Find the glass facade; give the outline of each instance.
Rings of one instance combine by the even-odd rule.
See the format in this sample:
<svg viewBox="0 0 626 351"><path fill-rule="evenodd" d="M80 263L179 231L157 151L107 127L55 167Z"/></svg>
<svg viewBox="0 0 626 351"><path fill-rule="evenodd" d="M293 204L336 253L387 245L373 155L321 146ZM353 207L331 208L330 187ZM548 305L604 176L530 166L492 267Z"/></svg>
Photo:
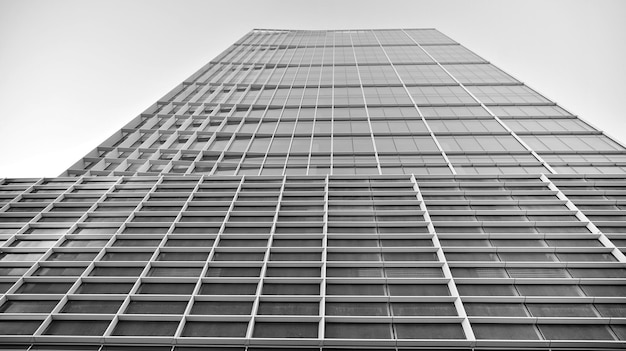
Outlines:
<svg viewBox="0 0 626 351"><path fill-rule="evenodd" d="M95 350L242 351L297 350L540 349L622 349L626 342L626 148L459 44L434 29L324 31L253 30L55 179L0 179L0 348L15 350Z"/></svg>

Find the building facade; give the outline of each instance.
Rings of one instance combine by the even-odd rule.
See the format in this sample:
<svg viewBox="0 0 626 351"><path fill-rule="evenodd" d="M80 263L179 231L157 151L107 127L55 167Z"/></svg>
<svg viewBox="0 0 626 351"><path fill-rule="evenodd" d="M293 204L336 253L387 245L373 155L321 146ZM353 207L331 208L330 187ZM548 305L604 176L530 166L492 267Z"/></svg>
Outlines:
<svg viewBox="0 0 626 351"><path fill-rule="evenodd" d="M624 349L626 343L626 150L624 146L435 29L307 31L254 29L56 178L0 180L0 350L117 350L196 351L343 350L493 350Z"/></svg>

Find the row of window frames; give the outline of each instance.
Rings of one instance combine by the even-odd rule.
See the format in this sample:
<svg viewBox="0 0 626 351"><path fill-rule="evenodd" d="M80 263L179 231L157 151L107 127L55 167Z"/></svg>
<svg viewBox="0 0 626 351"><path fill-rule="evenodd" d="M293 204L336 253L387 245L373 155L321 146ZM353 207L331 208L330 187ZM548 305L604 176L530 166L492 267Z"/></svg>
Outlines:
<svg viewBox="0 0 626 351"><path fill-rule="evenodd" d="M176 203L160 204L152 202L142 204L138 211L135 211L135 215L161 216L162 215L176 215L185 208L184 210L197 212L201 211L201 204L197 203L188 203L188 210L183 203ZM334 211L347 211L351 210L371 212L375 210L380 211L400 211L400 215L404 214L408 211L422 211L417 200L413 203L393 205L379 205L368 204L336 205L334 202L329 205L329 210ZM119 206L108 204L105 205L101 204L93 212L118 212L114 214L93 214L89 217L100 218L112 217L116 215L123 215L126 217L137 208L134 206L128 206L124 203ZM82 215L67 213L65 212L85 212L89 211L90 207L82 206L55 206L50 209L51 214L43 213L43 217L57 218L58 217L66 217L75 218ZM232 212L266 212L270 211L275 212L277 208L277 203L264 203L257 205L251 205L235 201ZM14 204L5 212L20 213L16 215L33 218L35 216L27 214L41 212L48 205L34 206L30 205L26 206L22 205L18 206ZM293 205L286 203L282 203L281 210L286 206L288 210L295 211L300 205L307 212L313 209L318 209L318 212L324 208L322 204L313 204ZM215 207L221 208L225 206L207 206L215 211ZM226 206L225 213L231 206ZM207 205L212 205L216 203L207 203ZM383 212L379 215L384 215L387 213ZM13 214L2 216L15 216ZM97 221L97 219L93 219L90 221ZM201 215L199 212L194 215ZM48 221L54 221L53 218ZM155 214L152 212L160 212Z"/></svg>
<svg viewBox="0 0 626 351"><path fill-rule="evenodd" d="M356 277L379 278L385 277L390 278L443 278L443 273L440 267L367 267L363 268L329 267L326 271L328 277ZM216 278L258 278L262 267L238 266L234 267L212 266L208 270L206 276ZM293 268L272 266L267 269L265 276L272 278L320 278L320 267L301 267ZM202 271L202 267L188 267L153 266L146 275L150 277L198 277ZM96 266L89 275L95 277L105 277L109 276L122 277L135 277L140 275L144 267L116 267ZM35 272L35 276L77 276L83 273L86 267L50 267L42 266Z"/></svg>
<svg viewBox="0 0 626 351"><path fill-rule="evenodd" d="M626 331L625 325L571 324L512 324L472 323L472 328L477 339L514 340L626 340ZM326 321L325 326L325 337L344 339L465 339L461 324L439 323L420 324L416 323L353 323ZM271 322L255 321L252 337L262 338L318 338L319 322ZM245 337L248 329L248 322L186 321L181 337ZM179 321L162 321L118 320L111 336L173 336L179 326ZM43 333L45 335L89 335L102 336L110 324L110 320L53 320ZM33 320L2 321L0 325L7 328L7 334L29 335L35 332L42 322Z"/></svg>
<svg viewBox="0 0 626 351"><path fill-rule="evenodd" d="M327 246L332 247L433 247L433 242L429 239L415 239L409 238L379 239L328 239ZM217 247L265 247L269 244L267 238L248 238L238 239L223 237L218 243ZM272 247L322 247L322 239L290 239L277 237L273 239ZM214 243L214 239L180 239L170 238L165 242L164 247L204 247L211 248ZM112 247L155 247L160 245L162 239L130 239L118 238L113 242ZM108 243L109 239L67 239L59 246L68 248L81 247L103 247ZM55 245L57 240L36 239L32 240L22 237L12 242L8 247L43 247L47 248ZM495 240L496 243L503 243L499 246L514 246L515 240ZM593 240L589 240L589 245L581 246L601 246L599 242L595 245ZM552 240L558 243L560 240ZM587 241L582 239L582 243Z"/></svg>
<svg viewBox="0 0 626 351"><path fill-rule="evenodd" d="M372 252L368 253L352 252L327 252L327 261L379 261L383 260L392 261L438 261L435 252L411 252L408 248L406 252ZM168 252L160 252L155 261L207 261L210 252L189 252L185 251L179 252L172 251ZM270 252L269 261L321 261L322 252ZM250 261L263 261L266 252L257 250L257 252L244 251L240 252L214 252L213 261L231 261L235 260ZM148 261L153 256L153 252L106 252L100 261ZM50 262L59 261L91 261L97 256L99 252L55 252L45 259ZM0 261L6 262L11 261L35 261L42 257L43 253L25 253L5 252L0 255ZM586 254L585 258L597 261L610 261L607 254ZM579 256L584 254L559 254L559 257L568 257L565 255L574 255Z"/></svg>
<svg viewBox="0 0 626 351"><path fill-rule="evenodd" d="M478 214L463 212L451 212L453 213L439 214L431 213L431 221L551 221L579 221L575 215L563 214L552 214L548 213L538 214ZM327 222L343 221L378 222L394 221L392 222L425 221L422 213L415 211L400 213L396 207L394 212L387 213L378 211L368 213L367 206L356 213L336 212L330 208ZM174 222L180 215L176 212L166 212L156 213L137 211L132 216L129 222ZM263 214L238 213L234 210L228 217L228 222L274 222L274 217L273 213ZM177 222L223 222L227 214L211 213L184 213ZM320 222L324 220L323 213L305 215L298 213L291 214L280 211L276 222ZM113 214L107 215L90 214L83 222L125 222L130 214L117 215ZM77 222L83 215L44 215L37 219L37 223L64 222ZM623 217L626 221L626 215L616 214L590 215L599 220L619 220ZM35 218L27 215L18 217L0 217L0 222L25 221L17 219ZM253 206L244 207L253 211L259 211ZM419 209L419 205L413 205L413 209Z"/></svg>
<svg viewBox="0 0 626 351"><path fill-rule="evenodd" d="M338 184L330 184L328 188L332 191L405 191L407 190L413 192L413 184L403 181L390 181L389 183L368 185L367 183L354 182ZM153 193L167 193L188 192L194 190L196 186L180 186L167 188L161 187L152 190L152 185L141 186L137 185L128 186L124 185L119 185L111 190L111 193L145 193L149 191ZM273 182L265 182L261 184L254 183L252 184L244 183L241 188L240 193L249 193L274 191L279 192L282 186ZM325 191L325 183L314 183L294 183L285 185L285 191ZM213 193L211 192L223 193L234 192L238 187L238 180L237 183L232 185L225 184L218 187L214 185L210 187L204 186L198 187L195 191L198 193ZM61 193L65 192L69 189L65 187L61 188L47 189L44 190L35 188L28 192L28 194L36 194ZM102 189L73 189L69 194L96 194L108 191L109 187ZM19 193L27 189L21 189L17 190L2 188L0 186L0 193L6 193L10 194ZM517 186L513 189L522 189L537 190L537 187L531 187ZM350 156L334 156L337 157L345 157L353 160L358 159L362 156L348 155ZM259 164L264 160L272 160L272 156L267 159L263 156L258 156ZM283 161L286 156L278 158ZM237 155L237 160L241 158L241 155Z"/></svg>
<svg viewBox="0 0 626 351"><path fill-rule="evenodd" d="M602 243L595 239L463 239L450 239L440 238L439 241L442 247L587 247L605 247ZM405 238L387 239L369 238L347 239L338 239L328 238L326 247L433 247L433 242L429 239L413 239ZM322 247L322 239L291 239L275 237L272 242L272 247ZM221 238L217 247L267 247L268 239L237 239ZM164 247L213 247L214 239L180 239L170 238L164 243ZM118 237L110 246L115 247L156 247L160 245L162 239L126 239ZM103 247L108 243L109 239L67 239L61 243L60 247L74 248L87 247ZM31 247L53 247L58 240L35 239L31 240L22 237L13 241L8 247L24 248ZM615 244L626 244L626 239L612 239Z"/></svg>
<svg viewBox="0 0 626 351"><path fill-rule="evenodd" d="M610 253L577 253L521 252L445 252L447 261L517 262L617 262L616 258ZM434 252L412 252L408 250L404 252L338 252L328 251L326 261L371 261L375 262L386 261L439 261ZM270 252L269 261L321 261L322 252ZM265 252L215 252L212 261L263 261L265 257ZM162 252L157 256L156 261L207 261L209 252ZM100 261L148 261L152 256L153 252L107 252ZM97 256L97 252L84 253L72 252L56 252L46 258L47 262L62 261L91 261ZM33 261L39 260L44 253L23 253L5 252L0 255L0 262Z"/></svg>
<svg viewBox="0 0 626 351"><path fill-rule="evenodd" d="M367 186L357 183L357 186L335 185L329 185L329 190L334 191L396 191L407 190L413 192L413 185L394 182L384 186ZM129 186L119 185L111 190L111 193L127 193L148 192L157 193L182 192L194 190L196 186L182 186L165 188L157 186L153 191L151 185L143 186ZM325 191L325 184L317 184L285 185L285 191ZM254 192L280 191L280 185L273 186L269 186L271 183L262 187L243 184L239 193ZM44 193L62 193L68 191L69 187L46 187L36 186L28 192L29 194ZM237 186L229 186L211 187L201 186L195 190L198 193L209 192L225 192L237 190ZM97 194L109 191L111 187L92 189L86 189L76 186L68 193L73 194ZM24 191L27 189L7 189L0 186L0 193L14 193ZM546 187L511 187L506 189L525 189L532 190L543 189Z"/></svg>
<svg viewBox="0 0 626 351"><path fill-rule="evenodd" d="M571 222L580 226L471 226L453 226L445 226L446 222L441 222L435 225L435 229L439 234L456 233L524 233L530 234L537 233L591 233L582 222ZM366 226L328 226L328 234L392 234L429 233L425 224L420 226L391 226L374 225ZM288 226L284 225L276 226L275 234L323 234L323 224L316 225L312 224L308 226ZM216 234L220 232L220 225L214 226L179 226L174 227L172 234ZM169 226L133 226L127 225L121 234L166 234L169 230ZM223 234L270 234L272 225L265 226L247 227L225 226ZM112 234L118 230L118 226L108 226L106 227L78 227L72 234ZM68 228L48 228L32 226L21 234L64 234ZM19 228L6 228L5 233L15 233Z"/></svg>
<svg viewBox="0 0 626 351"><path fill-rule="evenodd" d="M326 322L326 338L360 339L367 338L388 339L392 338L409 339L464 339L464 334L460 324L433 324L399 323L391 324ZM254 326L253 337L264 338L318 338L319 322L314 321L288 322L273 322L255 321ZM181 337L229 337L244 338L248 329L248 321L186 321ZM116 323L111 336L174 336L180 321L126 320L122 319ZM102 336L110 324L110 320L81 320L53 319L42 334L47 335ZM41 324L41 320L0 320L0 327L5 331L5 335L32 335Z"/></svg>
<svg viewBox="0 0 626 351"><path fill-rule="evenodd" d="M452 302L390 302L332 302L326 301L325 306L326 315L337 316L458 316L457 310ZM196 315L251 315L254 301L201 301L195 300L189 314ZM272 301L261 301L256 314L265 315L305 315L318 316L320 311L319 302L299 301L280 302ZM59 313L84 314L117 314L124 301L118 300L70 300L60 309ZM127 307L123 310L122 314L184 314L189 301L169 301L165 304L161 301L131 300ZM7 300L0 308L0 313L50 313L58 305L58 300L20 300ZM609 317L619 317L626 313L626 305L620 304L601 304L599 309L607 312L601 316Z"/></svg>
<svg viewBox="0 0 626 351"><path fill-rule="evenodd" d="M446 284L332 284L328 283L326 289L326 295L367 296L450 296L450 292ZM265 282L261 290L261 295L295 295L318 296L320 292L320 283L300 283L294 284ZM200 286L198 295L257 295L258 282L240 283L205 283ZM162 295L192 295L197 283L152 283L142 282L135 294ZM76 289L75 294L129 294L136 282L82 282L80 286ZM66 294L74 282L23 282L13 294Z"/></svg>
<svg viewBox="0 0 626 351"><path fill-rule="evenodd" d="M626 304L622 303L505 303L463 302L467 316L514 317L557 317L626 318ZM341 302L325 301L325 311L326 316L458 316L457 310L452 302L351 302ZM251 315L253 305L253 301L195 301L190 311L190 315ZM260 315L320 315L319 302L293 301L287 302L261 301L256 313ZM161 301L132 300L121 314L184 314L189 301L169 301L165 304ZM84 314L117 314L122 304L122 300L70 300L61 308L60 313ZM7 300L0 308L0 313L50 313L58 305L58 300Z"/></svg>
<svg viewBox="0 0 626 351"><path fill-rule="evenodd" d="M387 214L380 213L377 215L372 214L368 216L364 215L345 216L331 215L327 218L329 222L340 221L382 221L407 222L424 221L424 217L420 214L403 215L397 214ZM158 215L146 215L136 211L129 222L173 222L177 219L178 213L162 213ZM228 217L227 222L274 222L274 215L239 214L231 213ZM322 222L324 218L323 214L315 215L304 215L298 214L288 215L285 213L280 213L277 222ZM178 222L222 222L225 220L225 215L207 215L198 214L194 215L185 215L181 216ZM128 215L121 216L109 215L106 216L90 215L82 222L123 222L128 219ZM44 215L37 220L36 223L65 222L77 222L82 216L58 216ZM544 216L548 218L543 220L568 220L567 216ZM5 219L9 222L14 221L16 217L0 218L1 223ZM22 218L34 218L32 217L19 217Z"/></svg>
<svg viewBox="0 0 626 351"><path fill-rule="evenodd" d="M412 186L398 186L376 187L359 186L356 184L353 186L329 187L329 195L342 196L340 195L365 195L376 196L417 194ZM470 196L475 195L479 195L488 191L488 195L511 195L515 196L524 195L550 195L554 191L548 191L547 186L535 187L513 186L505 188L491 186L481 187L477 186L475 187L462 189L461 194ZM324 186L310 186L304 187L295 187L285 188L282 195L290 195L313 196L326 193ZM263 196L278 196L280 192L280 188L271 188L257 188L253 190L248 190L242 189L237 196L243 198ZM235 193L233 189L220 189L208 192L196 191L193 195L198 198L202 197L213 198L223 198L230 200L234 197ZM432 196L441 195L455 194L459 193L458 188L454 187L422 187L423 194ZM134 189L123 196L120 194L109 194L108 197L112 199L131 199L139 198L143 199L148 191L138 191ZM182 195L187 195L185 199L191 195L190 190L185 191L178 188L175 193L168 193L167 195L151 193L155 198L166 197L179 197ZM584 195L603 195L605 192L597 192ZM521 192L528 189L529 193ZM81 198L89 199L89 197L82 196ZM66 196L69 198L78 198L71 196ZM503 189L502 193L497 192ZM100 199L94 197L91 199Z"/></svg>
<svg viewBox="0 0 626 351"><path fill-rule="evenodd" d="M567 281L555 285L552 279L549 284L538 284L529 282L528 284L507 284L495 283L479 284L467 282L457 282L456 286L461 296L510 296L565 297L624 297L626 293L626 285L606 284L594 284L590 281L586 284L577 285ZM14 294L65 294L73 284L72 282L27 282L22 284ZM336 295L363 296L385 296L385 286L381 284L328 284L336 289ZM406 293L410 296L449 296L446 285L419 284L406 285L394 284L395 288L405 286L397 290L392 292L399 297ZM79 293L84 294L127 294L135 283L102 283L92 282L83 284ZM226 283L214 283L206 293L214 295L237 295L243 293L255 296L257 284ZM179 289L179 293L190 289L184 286L176 288L177 284L168 284L174 288L162 288L162 284L155 284L145 287L147 292L152 287L157 294L170 294L175 293L174 289ZM1 282L0 289L3 293L13 286L13 282ZM271 288L283 289L287 292L294 293L290 286L284 287L280 284L274 284ZM316 291L319 286L314 284L312 291ZM310 287L304 287L302 291L306 291Z"/></svg>
<svg viewBox="0 0 626 351"><path fill-rule="evenodd" d="M301 165L323 163L330 162L329 156L312 155L310 160L307 154L299 155L295 153L291 153L287 159L287 155L279 156L272 154L265 155L253 154L248 153L242 161L243 155L239 154L230 155L227 152L221 160L219 154L205 154L197 161L202 162L217 162L238 164L239 163L251 165L254 164L265 164L269 165L276 164ZM509 154L471 155L460 155L448 154L448 159L454 163L486 162L490 163L497 162L536 162L536 158L529 154ZM429 154L411 155L403 154L387 155L383 153L378 153L378 161L381 163L403 163L407 164L438 163L446 163L445 159L440 155L436 154L428 155ZM360 164L378 162L375 155L360 154L346 155L336 153L332 155L334 164L345 164L353 162ZM168 151L160 150L159 160L168 161L173 160L175 156L179 151ZM113 163L120 163L112 160L121 161L127 157L117 157L109 156L106 161ZM177 161L194 161L197 156L181 156ZM91 166L100 160L95 158L88 158L92 161ZM90 166L85 165L85 169L90 169ZM129 157L127 159L137 159ZM161 166L165 166L164 162Z"/></svg>
<svg viewBox="0 0 626 351"><path fill-rule="evenodd" d="M506 194L462 193L455 192L435 194L423 191L422 196L427 200L513 200L557 200L552 192L541 194ZM387 191L378 193L335 194L329 193L329 200L402 200L415 199L417 194L414 190L410 192L394 192ZM626 195L618 194L591 194L587 195L571 195L567 197L573 200L589 200L600 199L621 200L626 199ZM307 194L297 193L292 194L286 193L282 195L285 201L324 200L324 193ZM279 194L275 193L269 194L265 193L257 195L249 195L241 194L237 197L237 201L274 201L278 199ZM235 194L203 195L194 194L190 201L232 201ZM187 201L191 193L183 195L177 193L170 196L162 196L150 195L147 201ZM109 195L101 202L138 202L143 200L145 195L135 196L117 196ZM100 200L100 197L95 198L64 195L58 202L89 202L94 203ZM53 202L54 198L22 197L17 202Z"/></svg>
<svg viewBox="0 0 626 351"><path fill-rule="evenodd" d="M351 200L355 199L368 200L415 200L417 193L413 191L409 192L400 192L382 191L384 192L351 195L329 194L330 200ZM159 196L152 194L148 197L146 201L186 201L190 199L190 201L232 201L235 194L211 195L201 195L195 194L190 198L191 193L185 194L176 193L170 196ZM304 194L296 192L292 194L286 193L282 195L284 201L319 201L324 200L324 193ZM251 195L239 194L236 200L244 202L248 201L253 202L261 202L274 201L278 200L279 193L261 193L257 195ZM100 202L139 202L144 199L145 193L138 196L119 196L109 195ZM75 202L89 202L94 203L99 201L101 197L77 197L65 195L58 202L64 203ZM20 198L17 202L53 202L54 198L37 198L28 197L24 198ZM538 197L529 197L538 195L519 195L515 198L524 199L533 199ZM501 197L495 199L510 199L510 197ZM537 198L543 199L550 195L545 195Z"/></svg>
<svg viewBox="0 0 626 351"><path fill-rule="evenodd" d="M348 234L367 233L391 234L398 233L429 233L425 223L418 226L411 226L407 225L399 227L389 224L389 226L375 225L367 227L351 227L337 226L328 228L328 233L344 233ZM295 226L280 225L276 227L275 234L323 234L323 223L318 224L314 223L309 226ZM269 223L262 226L225 226L223 234L270 234L272 225ZM194 226L184 226L180 225L175 227L172 234L217 234L220 230L221 225ZM123 229L122 234L166 234L169 230L170 225L154 226L134 226L128 225ZM78 227L72 234L111 234L117 231L118 226L109 225L105 227ZM21 234L62 234L66 232L69 227L36 227L32 226ZM569 227L559 231L559 227L549 232L572 232L565 230ZM532 228L525 232L535 232ZM501 231L506 232L506 228L500 228Z"/></svg>
<svg viewBox="0 0 626 351"><path fill-rule="evenodd" d="M327 277L408 278L444 278L443 271L438 267L407 267L401 266L373 267L327 267L326 272ZM265 277L276 278L320 278L322 269L318 266L307 266L289 267L275 266L271 264L265 272ZM205 277L224 278L238 277L243 278L258 278L261 273L261 266L216 266L210 265ZM204 267L198 266L180 266L152 265L147 273L146 277L199 277ZM89 276L96 277L138 277L144 270L144 266L96 266L90 271ZM75 266L48 266L42 265L34 272L32 276L81 276L87 267ZM16 275L20 275L30 268L12 267L0 268L0 271L11 272L16 270Z"/></svg>
<svg viewBox="0 0 626 351"><path fill-rule="evenodd" d="M356 210L357 211L369 211L373 210L382 211L421 211L418 200L413 203L399 204L382 204L378 203L358 204L329 204L329 210L344 211ZM213 202L189 202L185 208L186 211L225 212L230 209L230 204L226 202L217 203ZM261 212L276 211L277 207L277 203L261 203L257 205L235 202L232 210L233 212L246 211ZM151 212L156 211L160 212L177 211L181 211L185 205L184 203L159 205L153 202L142 203L142 206L139 212ZM323 211L324 207L323 203L316 204L296 203L283 202L280 206L280 211ZM104 204L100 203L93 212L127 212L127 216L138 207L137 205L131 206L126 206L126 203L118 203ZM55 204L49 212L63 213L64 212L87 212L91 206L62 206ZM568 209L562 205L527 205L523 204L519 205L515 204L503 209L520 209L520 205L525 209ZM493 205L483 204L485 205L473 205L472 209L500 209ZM38 212L45 207L25 207L31 212ZM10 207L7 212L25 212L23 211L11 211L19 207ZM7 217L8 215L0 215L2 217ZM33 214L30 218L34 218ZM504 207L508 205L501 205Z"/></svg>
<svg viewBox="0 0 626 351"><path fill-rule="evenodd" d="M623 325L553 324L487 324L471 323L477 339L515 340L622 340L626 339L626 329ZM327 321L325 327L325 338L361 339L464 339L465 335L460 324L441 323L431 324L397 323L351 323ZM257 321L254 325L253 337L266 338L318 338L319 322L265 322ZM219 322L187 321L182 332L182 337L245 337L249 322ZM151 321L119 320L112 333L113 336L121 335L132 336L138 335L149 336L173 336L179 325L179 321ZM44 335L103 335L111 322L107 320L53 320L44 332ZM9 327L6 334L33 334L42 321L25 320L23 321L3 321L1 325Z"/></svg>
<svg viewBox="0 0 626 351"><path fill-rule="evenodd" d="M563 278L588 278L609 279L622 278L626 277L626 270L619 268L604 267L592 268L547 268L525 267L453 267L451 269L453 277L458 278ZM445 277L440 267L407 267L399 266L377 267L335 267L331 265L326 270L326 278L424 278L428 279ZM274 278L321 278L321 271L320 267L300 266L295 268L270 266L265 273L265 277ZM153 265L147 273L146 277L200 277L203 268L198 266L160 266ZM227 278L233 277L246 278L259 278L261 271L261 267L234 267L210 266L205 276ZM138 277L145 269L141 266L122 266L118 267L96 266L88 275L94 277ZM32 276L80 276L84 271L86 267L40 266ZM30 267L9 267L0 269L0 273L11 273L15 270L17 275L24 274Z"/></svg>

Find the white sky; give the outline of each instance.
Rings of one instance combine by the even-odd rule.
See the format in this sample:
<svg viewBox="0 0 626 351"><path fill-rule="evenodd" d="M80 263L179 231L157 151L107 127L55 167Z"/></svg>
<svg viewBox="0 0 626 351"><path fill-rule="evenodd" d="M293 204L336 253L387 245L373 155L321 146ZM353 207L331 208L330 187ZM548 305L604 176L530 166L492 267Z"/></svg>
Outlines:
<svg viewBox="0 0 626 351"><path fill-rule="evenodd" d="M0 177L29 177L56 176L253 28L308 29L381 28L436 28L566 108L622 142L626 141L623 112L626 75L626 1L533 0L513 1L495 0L453 1L348 0L272 1L221 0L217 1L167 0L0 0Z"/></svg>

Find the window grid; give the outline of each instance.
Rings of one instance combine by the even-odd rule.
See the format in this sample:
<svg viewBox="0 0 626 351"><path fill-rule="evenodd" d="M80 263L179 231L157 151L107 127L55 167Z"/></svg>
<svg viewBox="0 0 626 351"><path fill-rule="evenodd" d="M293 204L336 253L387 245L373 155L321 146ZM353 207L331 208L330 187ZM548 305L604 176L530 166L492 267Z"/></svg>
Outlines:
<svg viewBox="0 0 626 351"><path fill-rule="evenodd" d="M595 228L593 222L588 220L559 188L546 175L539 178L532 176L515 176L492 178L461 176L434 177L380 176L361 177L327 176L322 177L265 177L261 176L241 177L216 177L212 176L194 177L161 177L157 178L133 177L108 178L100 185L88 185L89 183L103 178L64 178L72 181L61 187L46 185L44 180L39 180L19 190L32 192L44 200L48 190L57 187L59 192L52 202L47 204L41 215L21 224L21 228L11 235L5 235L6 242L2 247L4 252L17 252L10 244L30 237L34 240L43 240L51 234L23 234L31 228L43 228L52 225L36 222L36 218L43 218L69 196L93 189L98 189L97 196L80 217L60 234L52 234L57 244L47 249L47 253L37 261L32 263L25 282L68 282L72 285L65 293L49 295L25 295L19 291L21 284L16 284L2 299L3 304L7 301L21 301L43 296L54 299L56 305L50 313L29 315L41 322L35 335L41 335L50 331L50 326L60 320L66 320L63 310L69 301L80 301L86 299L102 299L120 302L119 307L102 317L106 322L111 321L104 335L112 335L118 333L118 326L126 328L126 321L140 320L145 321L168 321L176 323L178 329L169 336L186 338L187 323L209 323L223 317L195 315L192 311L193 306L204 301L218 301L224 297L207 295L202 289L207 283L223 284L229 282L236 284L252 283L255 287L250 295L238 297L228 301L247 301L254 302L252 311L247 315L226 319L238 323L248 323L247 332L243 337L255 338L255 322L267 328L280 321L289 320L293 323L316 323L318 338L324 338L326 327L335 323L350 323L357 320L374 324L378 322L395 324L418 323L462 323L465 329L465 336L469 338L474 326L497 322L495 316L503 321L508 317L501 315L486 317L478 315L466 316L463 304L490 303L499 308L497 304L516 303L536 304L545 302L546 297L520 296L484 297L468 295L462 290L455 292L457 286L465 287L469 284L509 284L514 283L522 287L532 287L536 280L525 278L528 274L539 274L538 270L546 270L546 273L555 274L559 270L570 273L565 277L555 276L551 281L556 280L562 284L579 284L586 289L594 284L618 284L624 279L615 278L625 273L618 273L624 262L623 254L619 253L610 239ZM494 252L503 257L511 253L522 252L526 256L533 254L548 254L560 256L562 262L526 261L503 262L499 261L466 261L447 256L460 252L467 252L466 248L458 250L448 244L449 240L483 240L484 234L456 234L438 230L441 223L436 220L431 222L432 216L451 215L454 211L437 209L444 203L450 204L452 200L436 200L433 196L451 193L439 190L444 188L459 189L476 189L478 194L494 196L499 192L514 196L531 196L531 199L544 193L555 197L553 203L563 204L567 210L551 211L556 217L568 213L573 214L583 227L589 228L588 234L577 234L580 240L598 240L600 246L594 248L584 247L577 249L561 245L554 248L543 246L525 246L521 242L540 239L546 241L571 240L571 235L555 233L551 234L489 234L488 238L495 244L498 240L503 242L503 247L496 250L475 248L471 252L478 254ZM457 309L456 316L434 319L427 316L399 316L388 314L387 316L362 318L329 316L323 307L327 304L345 303L354 301L354 297L346 298L326 290L327 285L356 283L364 278L345 278L327 277L327 272L331 269L343 267L353 267L354 263L346 265L340 261L332 261L328 253L342 252L346 254L371 252L378 254L404 252L437 252L439 265L425 262L421 264L412 263L412 267L441 267L443 271L443 281L439 278L420 278L424 287L437 282L445 282L450 289L450 295L438 297L421 297L420 300L441 303L445 302L454 303ZM361 234L356 237L351 234L341 234L335 230L342 227L334 218L342 213L363 216L363 212L348 209L358 204L372 206L362 200L338 200L337 196L352 194L356 196L384 196L394 189L403 189L418 203L424 218L420 220L429 229L423 234L387 234L379 230L376 235ZM262 225L267 230L266 234L243 234L248 238L256 237L263 238L266 243L261 247L262 259L256 263L241 261L238 265L261 268L256 277L226 278L206 276L210 268L228 265L228 261L216 261L216 252L233 252L231 248L219 245L221 241L234 239L242 234L230 234L229 228L239 228L247 222L238 222L239 214L258 215L259 212L241 212L235 209L240 200L245 198L247 193L254 194L265 188L276 193L276 199L264 201L274 206L274 211L270 212L272 221ZM183 314L162 314L138 315L125 312L134 301L159 301L161 295L153 295L142 292L145 283L164 284L169 280L150 276L151 268L172 266L172 264L158 259L163 252L177 252L185 253L205 251L208 255L197 263L177 263L173 266L184 267L198 267L201 273L192 277L176 279L181 283L191 284L194 288L181 295L170 295L175 291L167 292L162 297L172 301L182 301L186 306ZM37 266L49 266L46 260L53 252L58 252L65 240L75 240L80 238L85 240L104 239L105 243L100 243L101 248L97 248L97 255L80 275L72 277L53 276L43 279L30 277ZM192 205L197 202L195 196L199 194L220 194L213 190L232 189L234 201L229 201L224 216L215 234L205 234L199 237L195 234L181 234L176 231L180 224L195 223L182 220L187 216ZM260 303L284 300L274 295L267 295L263 289L278 282L292 282L298 284L319 284L313 296L297 297L287 301L310 301L318 304L319 312L312 315L276 317L258 313ZM291 197L294 189L315 189L310 187L321 186L323 194L320 220L305 225L320 225L316 232L309 234L291 234L279 230L293 222L285 222L283 218L290 210L291 204L305 204L308 196L302 197L294 203ZM136 194L141 194L124 216L124 220L118 223L112 234L72 234L77 230L103 224L108 227L108 222L85 222L93 214L99 214L98 208L109 199L122 194L128 194L127 198ZM291 264L286 266L273 258L273 253L282 246L275 246L274 242L289 238L296 240L303 237L321 239L316 249L307 251L320 253L313 263ZM151 226L164 224L162 234L131 234L126 232L126 228L135 228L139 225L145 226L148 222L137 222L133 220L143 213L152 213L166 217L165 212L145 212L144 207L154 206L154 194L162 194L175 201L162 201L164 207L174 204L177 198L184 196L178 201L181 205L170 222L152 222ZM328 240L348 240L343 238L357 238L362 244L370 240L380 241L396 238L412 238L427 238L433 243L432 250L428 251L411 249L390 249L378 244L370 249L349 249L345 247L330 246ZM99 293L86 295L81 292L82 284L98 282L109 283L118 282L127 282L131 285L127 293L120 295L109 295L103 290ZM277 277L268 275L269 267L320 267L319 276L311 278ZM142 270L138 275L127 277L91 276L96 267L138 267ZM593 311L605 310L606 303L623 303L625 299L614 297L590 297L580 297L576 302L554 297L550 301L562 303L589 303L602 304ZM214 238L211 246L204 248L176 248L167 244L169 240L180 238L194 238ZM136 255L145 251L150 255L140 263L136 261L119 261L113 266L104 261L105 254L111 252L132 252ZM143 237L158 241L149 250L138 247L122 250L114 243L124 239L139 240ZM363 296L355 301L364 301L396 304L406 300L391 290L391 295L387 295L387 287L382 295ZM459 276L459 269L474 269L471 267L481 267L483 274L500 270L507 270L506 276L497 278L493 275L479 276L493 278L474 278L463 275ZM370 285L378 282L395 289L398 283L415 284L415 278L377 278L373 277L366 280ZM403 267L402 261L384 261L364 261L370 269L391 269ZM20 212L7 211L20 203L25 195L13 194L13 198L2 209L2 219ZM609 254L613 261L596 261L586 262L578 261L579 255ZM398 206L406 201L394 195L395 200L374 200L374 204L378 203L382 206ZM388 222L381 219L376 221L378 228L395 228L389 225L401 224L405 226L412 222ZM589 280L588 269L606 273L606 278ZM514 204L547 204L545 200L535 199L533 200L514 200ZM485 216L491 213L501 218L503 210L481 210L475 216ZM586 323L608 323L609 319L590 316L586 318ZM90 318L91 313L71 315L70 319L86 320ZM474 203L493 206L494 200L470 200ZM534 319L527 317L517 322L527 325L534 325ZM376 216L383 216L391 214L390 210L376 210ZM509 222L495 219L494 225L506 226ZM543 212L526 210L527 216L535 216ZM347 210L339 211L334 207L350 204ZM15 314L3 314L2 320L14 318ZM88 252L78 247L67 252ZM111 212L105 215L115 219L118 212ZM559 321L566 323L570 317L561 316ZM142 181L139 187L130 183L135 180ZM5 259L0 259L1 267L6 267ZM537 317L540 329L543 317ZM393 216L397 216L401 213L393 209ZM311 195L316 196L320 191L311 191ZM366 220L365 226L352 228L369 228ZM203 226L211 223L195 222ZM522 241L511 244L512 239ZM459 212L460 216L466 216L465 212ZM302 216L301 212L295 212L296 216ZM468 190L464 192L469 195L473 193ZM484 191L492 188L501 190ZM453 200L460 205L463 201ZM538 187L545 189L539 192ZM484 182L490 178L492 182ZM19 252L27 252L24 248ZM75 267L79 262L72 263ZM544 217L549 215L544 211ZM519 222L512 222L517 226ZM423 200L422 193L426 196ZM560 226L568 224L564 222Z"/></svg>

